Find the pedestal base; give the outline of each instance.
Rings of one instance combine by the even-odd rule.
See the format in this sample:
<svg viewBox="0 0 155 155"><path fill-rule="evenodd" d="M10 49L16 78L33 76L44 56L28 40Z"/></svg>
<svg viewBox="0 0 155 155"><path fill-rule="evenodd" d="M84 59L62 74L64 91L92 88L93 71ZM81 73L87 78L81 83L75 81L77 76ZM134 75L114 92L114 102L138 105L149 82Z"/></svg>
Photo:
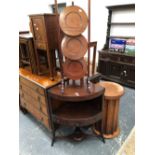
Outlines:
<svg viewBox="0 0 155 155"><path fill-rule="evenodd" d="M75 141L82 141L86 136L87 135L83 133L80 128L76 127L74 133L68 136L68 138L73 139Z"/></svg>

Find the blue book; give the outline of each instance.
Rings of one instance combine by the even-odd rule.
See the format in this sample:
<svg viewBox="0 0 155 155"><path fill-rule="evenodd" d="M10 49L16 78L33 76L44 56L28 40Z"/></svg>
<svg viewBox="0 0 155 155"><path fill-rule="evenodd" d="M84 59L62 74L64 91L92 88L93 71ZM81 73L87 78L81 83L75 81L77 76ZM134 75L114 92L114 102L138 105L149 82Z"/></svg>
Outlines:
<svg viewBox="0 0 155 155"><path fill-rule="evenodd" d="M126 44L126 40L120 39L111 39L111 44L116 44L125 45Z"/></svg>

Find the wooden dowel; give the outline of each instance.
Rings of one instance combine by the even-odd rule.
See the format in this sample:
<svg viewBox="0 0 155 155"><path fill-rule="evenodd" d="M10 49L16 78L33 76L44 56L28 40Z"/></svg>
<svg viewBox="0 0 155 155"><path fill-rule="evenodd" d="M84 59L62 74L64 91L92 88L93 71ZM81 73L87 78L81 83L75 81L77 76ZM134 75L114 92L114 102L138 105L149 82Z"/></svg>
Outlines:
<svg viewBox="0 0 155 155"><path fill-rule="evenodd" d="M72 6L74 6L74 1L72 1Z"/></svg>
<svg viewBox="0 0 155 155"><path fill-rule="evenodd" d="M61 33L60 35L61 31L60 33L59 19L58 8L57 0L55 0L55 10L57 18L58 32L58 39L57 37L58 41L58 55L59 57L60 67L62 79L64 78L63 72L63 68L62 64L63 62L63 58L61 50Z"/></svg>
<svg viewBox="0 0 155 155"><path fill-rule="evenodd" d="M91 5L91 0L88 0L88 78L90 75L90 49L89 45L91 36L91 30L90 32L91 26L91 8L90 3Z"/></svg>

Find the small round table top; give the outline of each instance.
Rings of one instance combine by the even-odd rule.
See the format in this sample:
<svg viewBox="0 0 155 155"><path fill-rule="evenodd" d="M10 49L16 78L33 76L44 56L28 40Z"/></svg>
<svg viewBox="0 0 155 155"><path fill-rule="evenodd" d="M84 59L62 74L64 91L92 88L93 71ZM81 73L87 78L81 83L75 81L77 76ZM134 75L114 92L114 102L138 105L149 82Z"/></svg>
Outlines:
<svg viewBox="0 0 155 155"><path fill-rule="evenodd" d="M71 85L73 84L66 85L64 89L64 93L62 95L61 90L61 84L58 85L48 90L48 95L55 99L66 101L69 101L76 102L90 100L95 98L103 94L104 92L104 88L98 85L91 83L90 86L90 90L88 90L87 85L85 82L83 86L77 85Z"/></svg>
<svg viewBox="0 0 155 155"><path fill-rule="evenodd" d="M120 84L113 82L99 82L98 84L103 87L105 88L105 94L104 92L105 99L115 99L121 97L124 93L124 89Z"/></svg>

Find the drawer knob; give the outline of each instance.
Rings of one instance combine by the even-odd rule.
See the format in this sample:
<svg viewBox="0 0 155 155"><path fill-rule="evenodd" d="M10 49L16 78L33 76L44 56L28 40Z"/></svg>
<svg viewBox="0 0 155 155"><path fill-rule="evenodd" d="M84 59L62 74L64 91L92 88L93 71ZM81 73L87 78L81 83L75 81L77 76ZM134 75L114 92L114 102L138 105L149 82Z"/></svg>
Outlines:
<svg viewBox="0 0 155 155"><path fill-rule="evenodd" d="M123 71L125 78L127 75L127 71L125 70Z"/></svg>
<svg viewBox="0 0 155 155"><path fill-rule="evenodd" d="M39 29L37 26L36 28L37 32Z"/></svg>
<svg viewBox="0 0 155 155"><path fill-rule="evenodd" d="M36 26L35 22L34 25L35 26Z"/></svg>

